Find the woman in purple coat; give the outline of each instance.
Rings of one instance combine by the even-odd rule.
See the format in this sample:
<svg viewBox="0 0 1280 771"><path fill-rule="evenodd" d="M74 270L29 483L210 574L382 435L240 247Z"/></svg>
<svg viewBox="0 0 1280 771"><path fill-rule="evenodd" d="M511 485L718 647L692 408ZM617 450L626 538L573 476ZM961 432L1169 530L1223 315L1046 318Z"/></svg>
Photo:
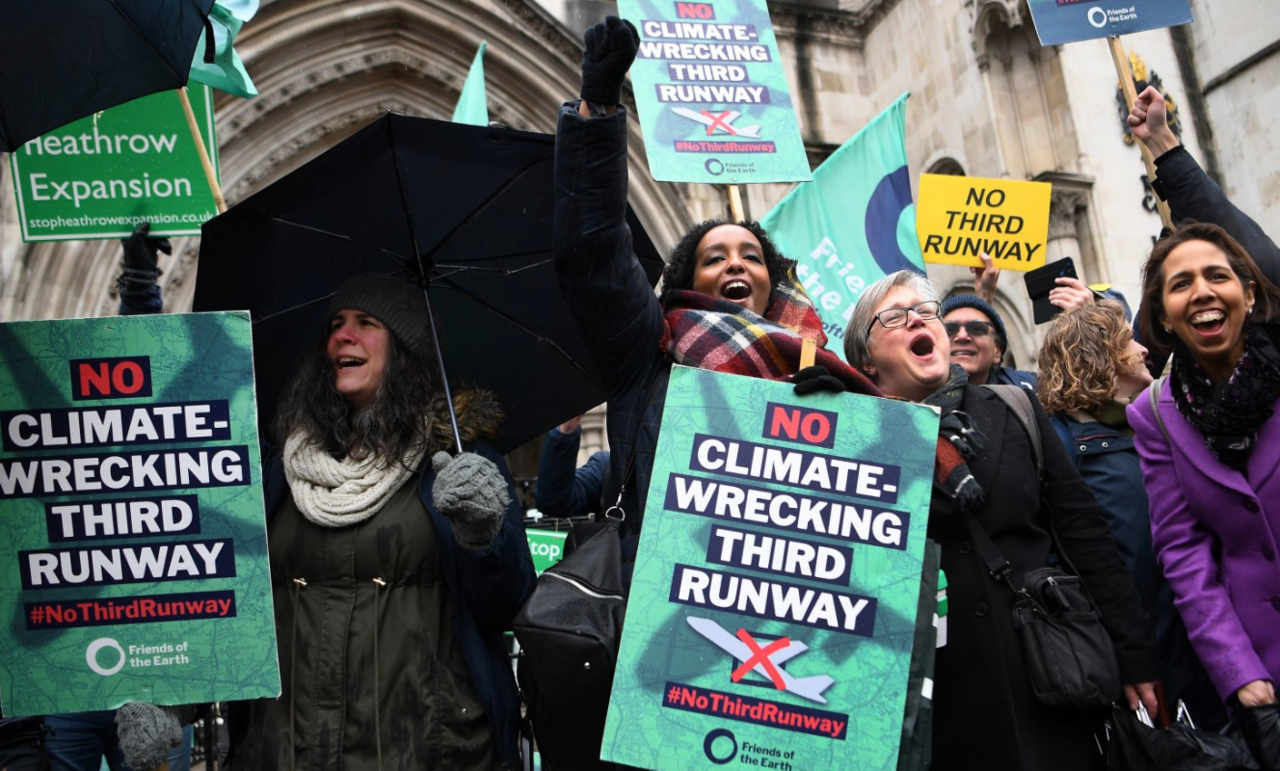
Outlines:
<svg viewBox="0 0 1280 771"><path fill-rule="evenodd" d="M1276 701L1274 683L1280 675L1280 562L1280 416L1275 413L1280 390L1280 290L1264 277L1242 246L1216 225L1187 223L1155 246L1144 269L1140 324L1144 341L1159 353L1173 352L1172 369L1166 385L1157 380L1150 395L1137 396L1127 410L1141 462L1149 499L1154 548L1193 645L1224 701L1248 707Z"/></svg>

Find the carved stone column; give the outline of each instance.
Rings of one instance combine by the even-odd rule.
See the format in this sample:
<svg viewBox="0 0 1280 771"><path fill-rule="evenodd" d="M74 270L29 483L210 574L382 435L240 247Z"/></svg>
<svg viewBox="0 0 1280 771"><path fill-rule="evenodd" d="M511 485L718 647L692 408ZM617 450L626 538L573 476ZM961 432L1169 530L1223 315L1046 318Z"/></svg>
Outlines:
<svg viewBox="0 0 1280 771"><path fill-rule="evenodd" d="M1079 261L1082 255L1077 221L1078 213L1087 207L1087 198L1082 192L1071 190L1061 190L1055 187L1051 196L1049 218L1048 241L1046 252L1046 260L1051 262L1069 256Z"/></svg>

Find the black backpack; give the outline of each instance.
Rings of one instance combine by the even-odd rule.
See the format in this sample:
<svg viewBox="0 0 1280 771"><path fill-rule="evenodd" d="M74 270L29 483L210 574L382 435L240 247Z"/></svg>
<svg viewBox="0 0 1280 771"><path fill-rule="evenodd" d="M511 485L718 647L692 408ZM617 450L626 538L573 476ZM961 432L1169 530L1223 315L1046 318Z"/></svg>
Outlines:
<svg viewBox="0 0 1280 771"><path fill-rule="evenodd" d="M625 609L625 595L619 531L620 520L607 517L597 531L570 552L566 543L567 556L541 574L534 590L511 624L521 647L516 674L545 770L600 771L617 767L599 759ZM570 539L581 534L577 527Z"/></svg>

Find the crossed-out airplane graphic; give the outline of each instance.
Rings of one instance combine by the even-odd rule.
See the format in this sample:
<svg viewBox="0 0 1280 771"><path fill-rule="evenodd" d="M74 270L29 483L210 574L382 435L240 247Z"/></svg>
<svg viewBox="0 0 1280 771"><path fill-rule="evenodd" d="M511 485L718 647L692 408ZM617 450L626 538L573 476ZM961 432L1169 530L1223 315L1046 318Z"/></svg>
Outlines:
<svg viewBox="0 0 1280 771"><path fill-rule="evenodd" d="M760 125L741 127L736 127L731 125L734 120L742 114L738 111L730 110L718 113L705 110L700 112L681 107L672 108L672 112L680 116L707 126L707 135L709 136L715 131L720 130L732 136L740 136L752 138L759 138Z"/></svg>
<svg viewBox="0 0 1280 771"><path fill-rule="evenodd" d="M826 704L827 700L821 694L835 682L832 677L824 675L796 678L787 673L780 665L808 650L807 644L799 641L791 641L773 653L750 646L712 620L691 616L686 619L689 625L701 635L721 649L743 663L757 662L750 670L773 681L775 672L781 681L780 689L815 702Z"/></svg>

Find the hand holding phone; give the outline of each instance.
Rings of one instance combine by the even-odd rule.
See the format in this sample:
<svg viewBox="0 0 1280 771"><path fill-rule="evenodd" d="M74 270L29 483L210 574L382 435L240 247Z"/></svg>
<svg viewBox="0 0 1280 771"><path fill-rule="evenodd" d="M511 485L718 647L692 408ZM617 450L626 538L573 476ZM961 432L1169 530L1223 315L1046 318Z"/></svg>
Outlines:
<svg viewBox="0 0 1280 771"><path fill-rule="evenodd" d="M1050 301L1050 292L1058 286L1057 281L1059 277L1077 278L1072 257L1066 257L1025 273L1025 280L1028 293L1032 301L1035 324L1047 323L1064 310Z"/></svg>

